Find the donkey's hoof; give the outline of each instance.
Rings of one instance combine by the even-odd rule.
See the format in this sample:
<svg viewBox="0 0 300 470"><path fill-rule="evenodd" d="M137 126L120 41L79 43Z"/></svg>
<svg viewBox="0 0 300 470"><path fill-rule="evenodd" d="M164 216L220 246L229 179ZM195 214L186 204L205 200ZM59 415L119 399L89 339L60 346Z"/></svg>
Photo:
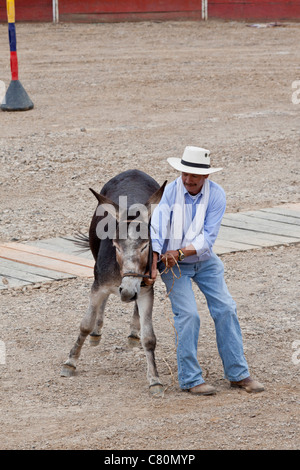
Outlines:
<svg viewBox="0 0 300 470"><path fill-rule="evenodd" d="M89 342L90 345L93 346L98 346L100 342L101 338L101 335L90 335Z"/></svg>
<svg viewBox="0 0 300 470"><path fill-rule="evenodd" d="M151 395L156 398L157 397L163 397L164 395L164 389L163 385L159 383L156 383L149 386L149 390Z"/></svg>
<svg viewBox="0 0 300 470"><path fill-rule="evenodd" d="M140 342L140 338L136 336L131 335L129 336L128 337L128 346L132 348L137 347L139 346Z"/></svg>
<svg viewBox="0 0 300 470"><path fill-rule="evenodd" d="M63 377L71 377L75 375L76 367L73 366L68 364L64 364L61 371L60 376Z"/></svg>

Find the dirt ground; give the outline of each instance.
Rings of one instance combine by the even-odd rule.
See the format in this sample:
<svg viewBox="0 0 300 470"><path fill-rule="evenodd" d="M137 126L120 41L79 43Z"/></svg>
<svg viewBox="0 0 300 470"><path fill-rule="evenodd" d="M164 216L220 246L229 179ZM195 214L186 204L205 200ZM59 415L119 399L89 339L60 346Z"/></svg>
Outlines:
<svg viewBox="0 0 300 470"><path fill-rule="evenodd" d="M1 241L24 241L74 234L77 230L86 231L96 203L88 188L99 190L108 179L123 170L135 167L147 172L161 183L177 176L165 160L170 156L181 156L186 145L198 145L211 149L213 166L224 166L224 171L212 176L226 191L228 213L299 201L300 104L292 103L293 82L300 79L300 24L289 23L279 27L255 28L243 23L209 21L205 23L189 22L58 25L17 24L20 79L35 105L34 110L24 113L0 113L0 149ZM170 306L160 279L155 287L154 325L157 337L157 362L160 375L166 387L164 399L152 399L148 392L145 357L140 347L129 348L127 344L131 307L114 298L109 299L102 342L97 348L84 345L76 376L70 379L60 377L60 368L76 338L80 321L86 309L91 281L79 278L1 292L1 340L6 346L6 362L0 365L0 449L97 449L114 450L285 449L299 448L299 281L299 246L281 246L222 256L229 288L237 303L247 357L252 375L264 383L265 392L255 395L232 389L223 377L222 365L216 349L214 328L202 295L196 292L201 320L199 358L207 381L218 389L217 396L193 397L178 388L173 328ZM0 78L8 87L10 75L7 24L0 26Z"/></svg>

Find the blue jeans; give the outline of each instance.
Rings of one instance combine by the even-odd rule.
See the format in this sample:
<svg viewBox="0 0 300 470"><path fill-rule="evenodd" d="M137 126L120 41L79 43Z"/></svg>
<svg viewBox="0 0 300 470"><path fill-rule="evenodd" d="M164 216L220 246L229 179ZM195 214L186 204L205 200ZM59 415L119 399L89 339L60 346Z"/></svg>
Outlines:
<svg viewBox="0 0 300 470"><path fill-rule="evenodd" d="M213 253L208 260L192 264L180 263L181 277L173 282L173 275L171 271L162 273L165 267L162 263L158 264L162 279L166 286L171 303L174 316L174 323L177 334L177 353L178 375L179 384L182 389L188 389L205 382L202 376L202 371L197 358L197 350L200 327L200 321L191 280L195 282L206 298L209 311L214 321L216 332L217 347L223 364L225 378L231 381L239 381L250 376L248 366L244 355L243 348L242 336L236 310L236 305L229 292L224 279L224 267L222 261ZM173 269L175 274L180 275L176 265Z"/></svg>

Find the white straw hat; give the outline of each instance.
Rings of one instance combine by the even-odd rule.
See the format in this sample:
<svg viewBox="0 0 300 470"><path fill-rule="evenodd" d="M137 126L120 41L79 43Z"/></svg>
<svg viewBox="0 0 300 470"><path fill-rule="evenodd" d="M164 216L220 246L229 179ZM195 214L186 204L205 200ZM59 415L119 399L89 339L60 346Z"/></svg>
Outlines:
<svg viewBox="0 0 300 470"><path fill-rule="evenodd" d="M210 165L210 151L206 149L201 148L192 146L187 146L184 151L182 159L173 157L167 159L168 162L172 167L181 172L189 173L193 174L206 175L214 173L223 169L221 168L212 168Z"/></svg>

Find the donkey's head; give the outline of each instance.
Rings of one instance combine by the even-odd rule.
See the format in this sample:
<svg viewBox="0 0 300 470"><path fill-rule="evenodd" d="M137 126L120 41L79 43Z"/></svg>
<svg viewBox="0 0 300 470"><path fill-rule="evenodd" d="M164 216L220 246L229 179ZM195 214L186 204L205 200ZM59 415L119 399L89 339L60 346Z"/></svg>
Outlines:
<svg viewBox="0 0 300 470"><path fill-rule="evenodd" d="M126 198L119 197L119 205L108 198L91 190L96 197L103 212L107 212L111 216L110 220L115 222L106 233L109 234L116 251L116 259L119 267L122 280L119 289L121 300L125 302L129 302L135 300L139 294L142 280L147 271L151 272L151 256L150 223L151 215L155 207L159 202L162 196L166 182L150 196L146 204L135 203L128 208L124 201ZM104 223L102 218L102 228Z"/></svg>

